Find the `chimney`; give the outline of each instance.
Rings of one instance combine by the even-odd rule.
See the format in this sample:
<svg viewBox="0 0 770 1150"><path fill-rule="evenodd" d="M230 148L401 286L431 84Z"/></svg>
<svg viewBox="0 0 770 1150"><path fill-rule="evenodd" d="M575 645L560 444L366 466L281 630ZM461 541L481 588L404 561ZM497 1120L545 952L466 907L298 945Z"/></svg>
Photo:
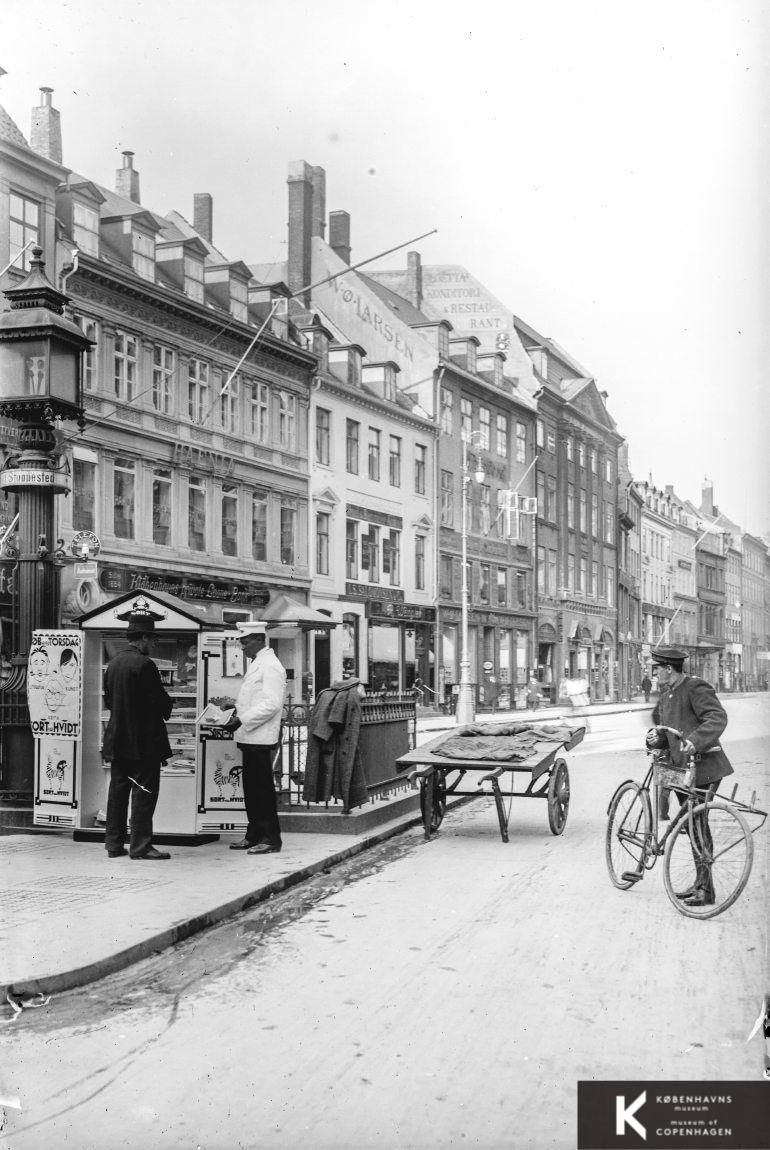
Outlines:
<svg viewBox="0 0 770 1150"><path fill-rule="evenodd" d="M313 196L312 221L312 236L318 236L323 239L325 234L326 204L326 191L325 170L321 167L313 167L311 170L312 174Z"/></svg>
<svg viewBox="0 0 770 1150"><path fill-rule="evenodd" d="M347 211L332 211L329 216L329 244L342 261L350 265L351 250L350 241L350 216Z"/></svg>
<svg viewBox="0 0 770 1150"><path fill-rule="evenodd" d="M195 193L194 197L193 212L193 226L196 232L208 242L212 244L213 226L213 199L209 193Z"/></svg>
<svg viewBox="0 0 770 1150"><path fill-rule="evenodd" d="M421 257L419 252L414 251L408 253L407 277L407 286L406 297L413 306L419 310L421 309L423 300L422 287L422 278Z"/></svg>
<svg viewBox="0 0 770 1150"><path fill-rule="evenodd" d="M704 515L711 516L715 515L713 497L713 483L706 477L703 482L702 489L701 505L700 510Z"/></svg>
<svg viewBox="0 0 770 1150"><path fill-rule="evenodd" d="M115 189L116 193L138 204L140 203L139 174L133 167L133 152L126 149L123 153L123 166L116 173Z"/></svg>
<svg viewBox="0 0 770 1150"><path fill-rule="evenodd" d="M49 87L40 87L41 105L32 109L31 139L31 147L40 154L58 163L62 164L62 144L60 114L52 105L52 95L53 89Z"/></svg>
<svg viewBox="0 0 770 1150"><path fill-rule="evenodd" d="M287 181L289 189L288 252L288 285L293 295L308 286L311 280L311 241L313 222L313 169L303 161L290 163ZM307 309L311 306L309 292L302 292L300 299Z"/></svg>

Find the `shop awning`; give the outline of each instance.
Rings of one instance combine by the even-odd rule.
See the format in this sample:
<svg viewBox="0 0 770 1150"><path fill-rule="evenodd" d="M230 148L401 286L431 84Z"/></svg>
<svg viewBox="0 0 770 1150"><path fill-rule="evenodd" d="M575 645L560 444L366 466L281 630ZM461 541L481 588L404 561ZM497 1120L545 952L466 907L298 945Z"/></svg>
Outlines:
<svg viewBox="0 0 770 1150"><path fill-rule="evenodd" d="M330 629L338 625L332 619L284 593L279 593L271 597L268 605L259 612L260 620L268 623L268 633L278 638L278 628L297 629L302 631Z"/></svg>

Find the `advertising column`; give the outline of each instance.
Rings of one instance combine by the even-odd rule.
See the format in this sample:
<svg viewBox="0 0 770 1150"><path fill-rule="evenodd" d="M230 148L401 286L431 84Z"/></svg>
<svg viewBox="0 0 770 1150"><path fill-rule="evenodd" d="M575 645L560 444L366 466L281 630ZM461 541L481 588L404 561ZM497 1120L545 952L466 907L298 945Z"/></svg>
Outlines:
<svg viewBox="0 0 770 1150"><path fill-rule="evenodd" d="M82 633L74 631L50 631L38 630L33 632L28 664L27 693L34 745L34 825L75 826L81 783L80 775L82 744Z"/></svg>

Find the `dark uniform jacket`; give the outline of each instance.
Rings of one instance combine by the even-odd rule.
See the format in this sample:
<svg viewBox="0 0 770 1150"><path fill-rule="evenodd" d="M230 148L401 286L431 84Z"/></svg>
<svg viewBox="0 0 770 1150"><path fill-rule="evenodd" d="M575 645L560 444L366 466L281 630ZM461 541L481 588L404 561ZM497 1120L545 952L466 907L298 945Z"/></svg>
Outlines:
<svg viewBox="0 0 770 1150"><path fill-rule="evenodd" d="M157 666L151 658L131 647L113 658L108 665L105 675L105 705L111 712L105 733L102 753L105 760L148 760L159 763L171 757L171 749L164 721L170 717L173 703L163 686Z"/></svg>
<svg viewBox="0 0 770 1150"><path fill-rule="evenodd" d="M359 679L352 679L334 683L320 693L310 717L308 736L303 797L309 802L326 802L331 798L342 799L344 813L368 801L366 778L359 745L362 710L358 691Z"/></svg>
<svg viewBox="0 0 770 1150"><path fill-rule="evenodd" d="M695 785L701 788L734 772L726 755L719 745L719 738L727 724L727 716L712 686L701 678L685 676L672 687L663 687L652 715L653 724L668 726L681 730L697 751ZM679 742L674 736L667 734L672 762L676 767L685 765Z"/></svg>

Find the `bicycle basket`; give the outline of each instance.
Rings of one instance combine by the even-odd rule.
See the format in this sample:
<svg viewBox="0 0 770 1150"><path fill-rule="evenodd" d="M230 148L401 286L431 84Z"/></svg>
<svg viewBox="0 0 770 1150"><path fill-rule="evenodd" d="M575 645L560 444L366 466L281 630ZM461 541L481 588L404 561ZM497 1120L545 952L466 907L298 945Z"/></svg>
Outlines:
<svg viewBox="0 0 770 1150"><path fill-rule="evenodd" d="M687 773L687 767L675 767L669 761L665 761L661 764L656 763L655 774L656 782L663 787L667 787L682 788L685 784L685 777Z"/></svg>

